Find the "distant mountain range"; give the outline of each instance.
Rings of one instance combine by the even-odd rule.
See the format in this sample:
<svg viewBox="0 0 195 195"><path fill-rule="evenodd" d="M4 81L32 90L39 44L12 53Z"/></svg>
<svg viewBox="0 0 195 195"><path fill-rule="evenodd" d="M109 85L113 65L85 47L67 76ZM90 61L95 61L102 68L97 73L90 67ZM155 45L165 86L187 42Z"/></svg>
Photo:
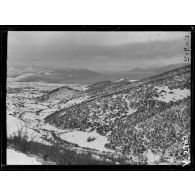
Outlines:
<svg viewBox="0 0 195 195"><path fill-rule="evenodd" d="M94 71L86 69L82 69L62 68L50 68L30 67L20 66L8 67L8 79L11 80L21 82L38 82L40 81L52 83L83 83L81 82L88 83L94 83L104 81L111 82L111 80L125 79L128 80L138 80L161 73L181 67L185 66L187 64L171 64L173 65L169 65L161 67L139 68L135 68L131 70L127 71L123 71L114 73L101 73Z"/></svg>
<svg viewBox="0 0 195 195"><path fill-rule="evenodd" d="M19 68L19 70L16 66L16 68L12 68L8 69L8 78L12 78L13 81L24 82L41 82L39 81L46 82L54 83L73 82L73 83L76 82L85 81L86 79L100 75L100 73L86 69L81 69L61 68L40 68L34 67L30 68L26 67L27 68L23 67L23 69Z"/></svg>
<svg viewBox="0 0 195 195"><path fill-rule="evenodd" d="M189 64L184 63L180 63L178 64L173 64L165 66L158 67L142 68L135 68L130 70L129 73L139 73L143 72L144 74L144 72L151 73L160 73L176 69L177 68L183 67Z"/></svg>

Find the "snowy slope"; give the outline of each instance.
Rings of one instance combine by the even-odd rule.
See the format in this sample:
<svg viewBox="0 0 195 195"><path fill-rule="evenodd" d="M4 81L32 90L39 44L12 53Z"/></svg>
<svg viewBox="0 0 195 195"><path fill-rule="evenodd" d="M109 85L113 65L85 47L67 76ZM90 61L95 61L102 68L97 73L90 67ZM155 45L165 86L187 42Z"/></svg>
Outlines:
<svg viewBox="0 0 195 195"><path fill-rule="evenodd" d="M77 144L81 147L84 147L94 149L101 151L107 151L111 152L111 150L107 149L105 146L106 143L108 143L108 141L106 137L104 136L102 136L94 131L92 132L88 132L74 131L70 131L72 132L68 132L60 134L60 138L71 143L73 143Z"/></svg>
<svg viewBox="0 0 195 195"><path fill-rule="evenodd" d="M49 145L50 143L46 141L42 138L51 138L51 134L49 132L41 130L44 126L43 124L39 124L41 125L36 127L36 121L33 121L33 117L30 122L28 121L23 121L20 119L14 116L7 114L7 138L10 138L14 136L18 136L19 134L24 137L25 136L28 141L32 141L31 140L41 143L43 143Z"/></svg>
<svg viewBox="0 0 195 195"><path fill-rule="evenodd" d="M183 156L181 153L183 148L181 140L184 135L190 136L190 98L191 94L190 89L190 65L173 71L139 81L129 83L125 81L113 82L102 82L94 85L86 91L78 91L64 86L51 91L47 93L44 92L40 94L39 91L33 91L34 95L32 97L32 91L25 88L10 90L7 99L7 133L8 138L22 128L26 131L29 138L35 137L37 142L48 144L58 143L67 145L71 147L80 147L80 149L92 151L96 150L107 155L115 154L120 155L124 158L131 164L141 163L156 164L160 164L172 163L181 164ZM37 94L41 95L42 101L35 102ZM50 143L46 142L49 138ZM75 144L79 146L72 146Z"/></svg>
<svg viewBox="0 0 195 195"><path fill-rule="evenodd" d="M189 65L181 68L133 83L129 85L124 85L110 91L113 93L104 94L95 98L58 111L46 117L45 122L63 130L71 129L76 129L79 133L72 133L61 135L65 139L83 146L86 141L85 135L94 132L104 137L109 141L104 143L105 148L118 152L128 158L130 163L148 163L152 164L159 163L169 163L173 157L176 163L182 163L185 156L178 155L182 150L182 144L181 137L186 134L189 139L190 127L190 90L191 70ZM80 144L77 134L84 138ZM84 145L91 148L93 141ZM84 132L83 134L78 131Z"/></svg>
<svg viewBox="0 0 195 195"><path fill-rule="evenodd" d="M17 131L23 130L25 133L26 129L26 126L24 122L17 118L11 115L8 115L7 113L7 137L13 136L15 134L19 132Z"/></svg>
<svg viewBox="0 0 195 195"><path fill-rule="evenodd" d="M35 159L37 158L27 156L26 154L16 151L12 149L7 149L7 165L40 165L42 164Z"/></svg>

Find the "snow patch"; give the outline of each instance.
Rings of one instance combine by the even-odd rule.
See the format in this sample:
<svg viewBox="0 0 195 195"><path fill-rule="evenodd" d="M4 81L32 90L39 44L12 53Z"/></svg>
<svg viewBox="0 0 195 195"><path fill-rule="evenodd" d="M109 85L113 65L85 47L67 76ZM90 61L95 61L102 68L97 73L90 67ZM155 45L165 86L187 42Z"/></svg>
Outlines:
<svg viewBox="0 0 195 195"><path fill-rule="evenodd" d="M122 81L126 79L121 79L113 81L113 83L121 82Z"/></svg>
<svg viewBox="0 0 195 195"><path fill-rule="evenodd" d="M155 162L160 160L160 155L156 155L150 150L149 150L146 155L147 159L147 163L149 164L153 164Z"/></svg>
<svg viewBox="0 0 195 195"><path fill-rule="evenodd" d="M137 80L129 80L127 81L134 82L139 81Z"/></svg>
<svg viewBox="0 0 195 195"><path fill-rule="evenodd" d="M12 149L7 149L7 165L41 165L41 163L37 161L35 157L30 157L23 153L16 151Z"/></svg>
<svg viewBox="0 0 195 195"><path fill-rule="evenodd" d="M108 141L106 136L103 136L94 131L90 132L74 131L70 132L60 134L60 138L69 142L74 143L80 146L80 147L84 147L94 149L101 151L112 152L112 150L107 149L105 146L106 143L108 143ZM94 138L94 140L89 142L88 139L89 138Z"/></svg>
<svg viewBox="0 0 195 195"><path fill-rule="evenodd" d="M13 134L18 132L20 130L25 128L25 123L19 119L11 115L7 115L7 136L9 137L13 135Z"/></svg>
<svg viewBox="0 0 195 195"><path fill-rule="evenodd" d="M118 96L117 95L113 95L112 98L117 98Z"/></svg>
<svg viewBox="0 0 195 195"><path fill-rule="evenodd" d="M167 102L167 103L171 101L176 102L174 101L181 100L190 96L190 90L188 89L182 89L178 88L176 89L172 89L172 90L167 87L169 86L164 86L162 87L155 87L157 90L159 94L159 97L155 97L154 99L165 102Z"/></svg>
<svg viewBox="0 0 195 195"><path fill-rule="evenodd" d="M45 123L42 125L42 129L45 129L51 132L57 131L56 132L62 131L60 129L50 125L51 124Z"/></svg>
<svg viewBox="0 0 195 195"><path fill-rule="evenodd" d="M126 98L125 100L127 104L128 110L127 115L130 115L137 111L137 109L134 109L130 107L130 101Z"/></svg>
<svg viewBox="0 0 195 195"><path fill-rule="evenodd" d="M26 74L19 76L14 79L14 81L20 81L22 79L29 78L27 77L34 76L34 74L30 73L26 73Z"/></svg>
<svg viewBox="0 0 195 195"><path fill-rule="evenodd" d="M76 98L68 101L64 106L64 107L68 107L81 103L89 98L87 97L89 96L85 96L85 97Z"/></svg>

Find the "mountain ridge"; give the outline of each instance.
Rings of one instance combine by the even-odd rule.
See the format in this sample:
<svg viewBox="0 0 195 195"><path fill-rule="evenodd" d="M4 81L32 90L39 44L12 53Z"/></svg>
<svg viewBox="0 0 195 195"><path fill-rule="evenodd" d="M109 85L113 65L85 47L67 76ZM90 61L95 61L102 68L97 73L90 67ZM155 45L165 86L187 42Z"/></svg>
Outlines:
<svg viewBox="0 0 195 195"><path fill-rule="evenodd" d="M107 149L112 150L126 158L131 162L143 163L151 160L150 156L159 155L158 161L161 162L167 158L171 161L172 157L169 155L173 152L174 160L181 164L181 158L184 158L183 153L180 158L177 153L181 150L182 144L179 140L182 135L189 135L189 126L190 122L188 117L190 114L190 79L190 66L186 66L162 74L133 83L131 87L84 102L58 111L46 117L45 122L60 129L77 129L76 131L81 133L90 132L95 132L106 138L109 141L104 145ZM174 139L175 146L171 145L173 143L172 139ZM151 128L145 128L149 125ZM135 142L138 138L140 141ZM152 145L156 145L153 149ZM156 138L158 142L153 139ZM144 134L146 137L142 137ZM157 163L156 161L152 163Z"/></svg>
<svg viewBox="0 0 195 195"><path fill-rule="evenodd" d="M125 71L126 72L123 71L115 73L108 73L98 72L86 69L82 69L64 68L53 68L55 67L45 69L37 67L25 67L20 69L14 68L10 68L8 71L8 79L12 78L13 81L22 82L34 82L41 81L45 82L54 83L61 82L59 83L76 82L80 82L95 83L100 82L103 80L117 80L121 79L134 80L138 80L152 76L181 66L181 67L186 65L183 63L177 63L179 64L165 65L167 66L157 67L151 67L146 69L138 68L133 69Z"/></svg>

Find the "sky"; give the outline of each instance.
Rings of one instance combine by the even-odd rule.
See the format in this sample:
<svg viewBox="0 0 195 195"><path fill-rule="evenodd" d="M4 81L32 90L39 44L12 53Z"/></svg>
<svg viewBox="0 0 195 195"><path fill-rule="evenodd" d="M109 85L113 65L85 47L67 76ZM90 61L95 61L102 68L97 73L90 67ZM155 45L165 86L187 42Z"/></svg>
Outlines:
<svg viewBox="0 0 195 195"><path fill-rule="evenodd" d="M18 65L48 67L68 67L78 69L88 69L101 72L104 71L122 71L129 70L136 67L142 68L162 66L177 63L184 63L184 47L186 47L186 41L184 40L184 36L189 34L189 32L160 31L152 32L154 31L146 32L142 31L138 32L133 31L131 32L123 32L119 31L111 32L104 32L66 31L57 32L55 31L47 31L43 32L39 31L10 31L8 34L8 66L14 66Z"/></svg>

